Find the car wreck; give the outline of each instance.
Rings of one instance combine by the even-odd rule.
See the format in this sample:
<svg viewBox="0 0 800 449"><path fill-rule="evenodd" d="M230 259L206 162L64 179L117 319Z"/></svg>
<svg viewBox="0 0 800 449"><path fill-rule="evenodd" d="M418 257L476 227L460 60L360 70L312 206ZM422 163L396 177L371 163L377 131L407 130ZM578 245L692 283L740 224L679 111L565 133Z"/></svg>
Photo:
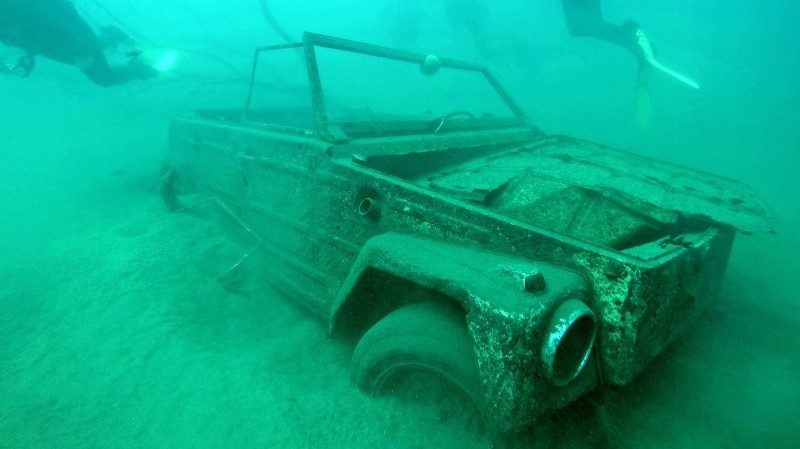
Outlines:
<svg viewBox="0 0 800 449"><path fill-rule="evenodd" d="M353 383L369 394L382 394L391 381L413 371L436 373L466 394L500 435L530 428L547 415L595 389L628 384L716 299L736 232L771 232L771 216L747 186L732 180L566 136L550 135L538 129L486 68L471 63L308 33L301 42L257 48L247 106L193 111L172 120L161 193L171 210L187 207L182 197L190 193L213 199L257 239L253 251L269 261L259 277L327 322L332 336L357 341L351 365ZM300 68L296 76L283 72L291 64Z"/></svg>

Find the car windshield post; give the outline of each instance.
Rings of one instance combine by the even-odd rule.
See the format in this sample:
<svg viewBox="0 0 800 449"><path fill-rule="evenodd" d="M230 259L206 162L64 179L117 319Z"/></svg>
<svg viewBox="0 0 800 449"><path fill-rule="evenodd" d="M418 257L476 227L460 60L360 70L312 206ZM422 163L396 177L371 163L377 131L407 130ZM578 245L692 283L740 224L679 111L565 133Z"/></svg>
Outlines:
<svg viewBox="0 0 800 449"><path fill-rule="evenodd" d="M247 118L251 105L256 76L257 69L260 53L270 51L298 48L302 47L303 43L287 43L289 44L270 45L257 47L254 52L253 62L252 64L250 80L246 102L242 115L242 121L247 123Z"/></svg>
<svg viewBox="0 0 800 449"><path fill-rule="evenodd" d="M320 75L314 45L304 34L303 39L303 43L304 53L311 93L314 127L319 134L329 140L331 135L328 129L328 117Z"/></svg>

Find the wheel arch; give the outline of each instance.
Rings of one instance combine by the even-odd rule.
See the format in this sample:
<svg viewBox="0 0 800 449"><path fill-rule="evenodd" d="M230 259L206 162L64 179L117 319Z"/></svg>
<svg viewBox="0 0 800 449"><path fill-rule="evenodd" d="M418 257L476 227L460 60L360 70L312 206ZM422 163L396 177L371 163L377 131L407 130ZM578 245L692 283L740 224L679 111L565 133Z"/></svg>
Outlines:
<svg viewBox="0 0 800 449"><path fill-rule="evenodd" d="M329 322L330 335L358 338L371 326L395 309L411 303L427 301L444 301L456 304L467 313L470 307L469 295L464 286L464 282L448 270L431 269L431 264L444 265L439 242L432 241L395 233L387 233L372 238L366 243L352 267L332 306Z"/></svg>
<svg viewBox="0 0 800 449"><path fill-rule="evenodd" d="M352 339L357 339L382 318L400 307L414 303L429 301L438 301L456 304L464 311L464 306L454 297L432 285L424 283L413 273L386 270L387 267L366 266L359 274L357 281L337 304L331 315L330 330L331 335Z"/></svg>

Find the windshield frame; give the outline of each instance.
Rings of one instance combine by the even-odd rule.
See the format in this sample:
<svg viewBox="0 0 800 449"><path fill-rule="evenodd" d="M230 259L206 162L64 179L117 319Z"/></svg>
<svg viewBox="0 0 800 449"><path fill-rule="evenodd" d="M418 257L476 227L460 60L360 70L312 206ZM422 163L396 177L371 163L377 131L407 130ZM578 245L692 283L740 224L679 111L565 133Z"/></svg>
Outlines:
<svg viewBox="0 0 800 449"><path fill-rule="evenodd" d="M316 47L326 48L416 64L422 67L431 55L412 52L314 33L304 32L301 42L256 47L253 60L249 90L243 113L243 121L248 122L260 53L282 50L302 48L304 61L311 92L311 108L314 131L323 138L332 142L347 141L350 137L372 136L382 134L394 135L400 134L437 133L443 130L464 129L468 130L515 127L526 127L533 128L524 112L486 67L469 62L448 58L436 57L441 67L469 71L481 74L513 114L513 118L493 118L459 117L456 121L446 115L437 117L430 121L410 120L403 119L380 121L380 126L376 126L376 122L334 121L329 118L317 60Z"/></svg>

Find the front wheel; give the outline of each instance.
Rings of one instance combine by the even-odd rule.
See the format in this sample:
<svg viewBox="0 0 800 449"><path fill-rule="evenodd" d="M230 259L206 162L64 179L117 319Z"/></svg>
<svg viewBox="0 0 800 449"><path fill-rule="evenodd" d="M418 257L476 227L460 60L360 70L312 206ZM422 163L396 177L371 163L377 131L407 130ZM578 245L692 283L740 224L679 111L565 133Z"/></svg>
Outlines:
<svg viewBox="0 0 800 449"><path fill-rule="evenodd" d="M464 312L456 306L442 302L427 302L406 305L390 313L367 331L356 346L351 365L351 379L362 391L373 396L392 395L411 398L416 401L437 400L441 402L453 401L454 395L445 392L456 390L473 408L482 428L486 428L486 409L472 341L467 331Z"/></svg>

